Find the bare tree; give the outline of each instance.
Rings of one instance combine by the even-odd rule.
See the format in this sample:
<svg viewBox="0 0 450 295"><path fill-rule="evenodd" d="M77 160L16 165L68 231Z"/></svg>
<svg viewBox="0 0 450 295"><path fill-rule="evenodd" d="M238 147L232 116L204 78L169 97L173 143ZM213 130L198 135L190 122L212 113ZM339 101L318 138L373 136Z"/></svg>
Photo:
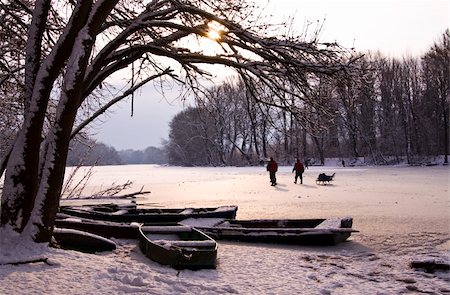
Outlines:
<svg viewBox="0 0 450 295"><path fill-rule="evenodd" d="M243 79L244 84L232 87L226 83L207 92L201 106L210 112L215 129L213 135L224 164L230 164L228 153L232 154L238 149L245 157L249 163L257 163L250 155L257 155L260 159L272 154L285 163L296 156L305 159L311 156L324 163L326 157L365 157L365 163L384 164L397 163L405 161L410 164L418 164L432 161L432 157L448 154L448 74L449 64L448 31L433 45L423 57L406 56L401 59L383 56L379 53L367 53L355 63L352 68L336 76L318 75L309 78L310 87L297 93L303 100L284 92L285 100L265 84L253 84ZM236 121L238 109L245 109L246 113ZM242 98L236 101L229 99L233 95L240 94ZM235 121L246 125L237 129ZM444 155L444 162L449 160ZM242 104L243 97L246 103Z"/></svg>
<svg viewBox="0 0 450 295"><path fill-rule="evenodd" d="M436 42L423 58L423 63L425 83L425 98L435 103L434 108L434 113L437 117L438 123L437 128L442 136L438 136L438 138L442 138L439 145L442 147L441 151L444 155L446 164L448 163L449 145L449 108L450 100L449 96L450 82L450 31L447 29L439 42Z"/></svg>
<svg viewBox="0 0 450 295"><path fill-rule="evenodd" d="M293 88L306 91L309 85L306 75L333 74L345 68L347 59L343 59L341 49L334 44L319 44L317 40L303 40L294 36L275 37L257 30L251 17L253 7L242 1L155 0L145 4L139 1L98 0L70 2L70 7L62 11L69 13L60 17L63 26L54 28L51 41L55 40L53 46L47 46L49 50L41 50L49 41L45 36L46 22L59 10L53 9L51 0L36 0L33 7L31 22L27 22L28 30L25 61L24 119L13 146L6 168L1 210L1 227L10 227L20 233L30 236L37 242L48 242L51 236L55 217L59 202L69 144L76 121L76 116L82 105L99 97L92 94L97 90L101 90L107 78L133 64L139 68L128 85L132 90L138 81L149 82L148 78L163 72L170 66L178 64L181 70L179 75L171 74L173 78L184 83L191 89L197 89L207 72L201 64L219 64L236 69L241 77L251 86L256 79L279 94L267 103L286 108L294 107L283 99L285 92L291 93ZM205 39L211 30L210 23L218 24L217 41L221 50L212 56L187 45L192 41ZM51 97L54 105L55 115L44 124L49 111ZM57 92L57 97L52 97L59 77L63 83Z"/></svg>
<svg viewBox="0 0 450 295"><path fill-rule="evenodd" d="M182 111L174 117L170 123L169 141L167 142L166 147L170 163L175 165L190 166L203 166L217 164L213 161L220 157L214 157L219 154L214 140L217 136L213 129L213 122L212 118L207 110L203 108L191 108Z"/></svg>
<svg viewBox="0 0 450 295"><path fill-rule="evenodd" d="M0 4L0 83L0 159L5 158L10 152L15 135L22 121L23 107L23 102L24 82L23 72L24 68L24 54L26 42L26 37L27 27L26 20L30 18L29 14L24 7L23 3L13 1ZM6 166L6 159L0 162L0 171L4 170ZM9 29L12 27L16 28L13 30Z"/></svg>

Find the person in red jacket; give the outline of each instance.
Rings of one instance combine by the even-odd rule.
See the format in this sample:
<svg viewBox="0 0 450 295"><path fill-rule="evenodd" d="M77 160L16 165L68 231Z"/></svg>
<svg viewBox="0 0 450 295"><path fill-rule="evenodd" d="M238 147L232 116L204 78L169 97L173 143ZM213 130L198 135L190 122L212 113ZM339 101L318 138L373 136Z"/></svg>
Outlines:
<svg viewBox="0 0 450 295"><path fill-rule="evenodd" d="M302 174L304 173L304 166L300 161L298 158L293 168L292 172L296 171L295 172L295 179L294 183L297 183L297 179L300 178L300 184L304 183L303 182L303 178Z"/></svg>
<svg viewBox="0 0 450 295"><path fill-rule="evenodd" d="M278 167L278 166L274 159L271 156L270 160L267 165L267 171L269 171L270 178L271 184L271 186L275 186L277 184L276 181L276 174Z"/></svg>

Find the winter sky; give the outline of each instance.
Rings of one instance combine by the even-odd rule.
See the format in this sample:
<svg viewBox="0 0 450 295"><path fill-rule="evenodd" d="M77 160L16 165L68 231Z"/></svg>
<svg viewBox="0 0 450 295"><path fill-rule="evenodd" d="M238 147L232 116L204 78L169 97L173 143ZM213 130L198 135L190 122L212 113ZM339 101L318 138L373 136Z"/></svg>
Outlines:
<svg viewBox="0 0 450 295"><path fill-rule="evenodd" d="M333 0L270 0L256 0L274 16L274 23L288 17L295 17L295 23L294 30L300 35L308 23L314 24L318 21L323 22L323 28L319 39L324 42L331 42L336 41L343 46L349 48L354 48L358 51L378 50L387 56L403 57L408 55L419 56L425 52L442 34L449 25L449 0L355 0L351 1ZM119 150L126 149L144 149L149 146L160 146L162 139L168 139L168 124L175 114L183 109L183 104L177 98L177 88L166 89L165 96L148 86L135 96L134 105L134 117L130 116L130 102L125 102L114 108L114 112L101 123L96 124L94 131L98 140Z"/></svg>

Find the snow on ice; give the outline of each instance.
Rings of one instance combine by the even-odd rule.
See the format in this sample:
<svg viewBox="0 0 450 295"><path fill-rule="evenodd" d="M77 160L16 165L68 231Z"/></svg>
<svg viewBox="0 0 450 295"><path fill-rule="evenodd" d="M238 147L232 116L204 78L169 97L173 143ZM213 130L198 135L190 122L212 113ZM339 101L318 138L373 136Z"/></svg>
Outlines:
<svg viewBox="0 0 450 295"><path fill-rule="evenodd" d="M212 207L234 204L239 206L237 219L272 218L314 218L353 217L353 228L361 232L352 234L350 241L331 247L310 247L290 245L256 244L219 241L218 265L216 270L178 271L151 261L142 254L135 240L115 240L118 246L116 251L90 254L51 248L30 248L32 244L24 242L22 248L6 251L0 248L0 262L15 262L28 258L48 258L47 262L15 265L0 265L0 294L257 294L394 294L411 293L450 294L450 274L445 271L430 272L410 267L413 261L436 261L448 263L450 254L450 200L449 189L450 171L448 167L309 167L304 174L304 185L294 184L290 167L280 167L277 177L279 185L271 188L265 167L187 168L138 165L130 166L97 167L88 190L93 191L108 184L132 180L136 191L143 186L153 192L149 195L137 199L138 203L150 203L168 207ZM322 173L336 173L334 184L323 186L315 184L315 178ZM10 233L1 232L1 238L10 237Z"/></svg>

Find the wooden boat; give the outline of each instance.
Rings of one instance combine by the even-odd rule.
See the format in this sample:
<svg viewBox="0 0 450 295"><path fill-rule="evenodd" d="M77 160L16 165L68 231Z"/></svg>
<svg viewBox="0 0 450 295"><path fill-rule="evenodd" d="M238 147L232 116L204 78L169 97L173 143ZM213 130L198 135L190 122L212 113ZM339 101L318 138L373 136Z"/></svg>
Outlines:
<svg viewBox="0 0 450 295"><path fill-rule="evenodd" d="M56 242L61 248L66 249L75 250L83 252L92 253L106 251L111 251L116 249L116 244L112 241L106 238L93 234L77 230L64 228L59 228L55 227L53 232L53 236Z"/></svg>
<svg viewBox="0 0 450 295"><path fill-rule="evenodd" d="M55 222L55 226L62 228L74 229L98 235L107 238L132 239L137 239L138 235L139 223L124 223L105 221L97 220L75 217L62 213L58 213Z"/></svg>
<svg viewBox="0 0 450 295"><path fill-rule="evenodd" d="M256 242L290 244L313 245L335 245L345 241L350 237L351 233L357 231L352 229L352 217L344 218L322 219L299 219L277 220L224 220L212 226L193 225L197 228L216 239L241 241L248 242Z"/></svg>
<svg viewBox="0 0 450 295"><path fill-rule="evenodd" d="M142 208L98 205L100 206L60 207L60 212L68 215L91 219L119 222L137 222L141 223L156 222L177 222L187 218L215 218L234 219L236 216L237 206L225 206L210 208L184 208L180 209L162 208Z"/></svg>
<svg viewBox="0 0 450 295"><path fill-rule="evenodd" d="M168 224L163 224L143 225L139 227L139 243L141 251L152 260L164 265L169 265L176 269L192 269L215 268L217 257L217 245L216 241L197 229L177 223Z"/></svg>
<svg viewBox="0 0 450 295"><path fill-rule="evenodd" d="M111 197L111 198L69 198L70 199L65 198L60 200L60 207L81 206L100 206L104 205L109 206L107 205L116 206L128 206L132 207L132 206L136 207L136 199L116 198Z"/></svg>

